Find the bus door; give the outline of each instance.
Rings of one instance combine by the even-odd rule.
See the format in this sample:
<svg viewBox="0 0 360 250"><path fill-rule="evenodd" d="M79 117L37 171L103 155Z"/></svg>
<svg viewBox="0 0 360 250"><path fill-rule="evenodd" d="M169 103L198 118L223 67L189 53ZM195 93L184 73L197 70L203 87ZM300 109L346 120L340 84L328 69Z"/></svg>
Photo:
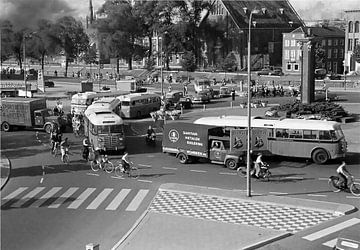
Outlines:
<svg viewBox="0 0 360 250"><path fill-rule="evenodd" d="M228 150L226 150L224 146L223 141L217 140L213 140L211 144L210 153L209 159L212 161L219 161L223 162L228 152Z"/></svg>

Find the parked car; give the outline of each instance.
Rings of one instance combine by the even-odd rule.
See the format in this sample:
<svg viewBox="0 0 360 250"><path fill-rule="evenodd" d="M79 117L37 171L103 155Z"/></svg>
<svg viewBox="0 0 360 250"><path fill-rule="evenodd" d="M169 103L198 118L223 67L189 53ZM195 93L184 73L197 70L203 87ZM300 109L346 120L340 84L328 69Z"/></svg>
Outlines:
<svg viewBox="0 0 360 250"><path fill-rule="evenodd" d="M315 79L324 79L327 73L326 69L321 68L319 69L315 69L314 75L315 73Z"/></svg>
<svg viewBox="0 0 360 250"><path fill-rule="evenodd" d="M330 80L339 80L341 79L341 75L340 74L330 73L326 75L325 79Z"/></svg>
<svg viewBox="0 0 360 250"><path fill-rule="evenodd" d="M315 101L326 101L326 90L322 89L317 89L319 90L315 90ZM329 102L330 101L339 100L339 96L338 96L334 93L333 93L328 90L327 97ZM296 98L296 99L301 100L301 94L299 94Z"/></svg>
<svg viewBox="0 0 360 250"><path fill-rule="evenodd" d="M211 93L211 92L207 90L205 90L197 92L193 98L192 102L195 103L209 103L211 99L212 94Z"/></svg>
<svg viewBox="0 0 360 250"><path fill-rule="evenodd" d="M52 81L46 80L44 83L45 87L54 87L54 82Z"/></svg>
<svg viewBox="0 0 360 250"><path fill-rule="evenodd" d="M272 70L269 68L264 68L259 71L257 73L258 77L260 75L269 75L269 74Z"/></svg>
<svg viewBox="0 0 360 250"><path fill-rule="evenodd" d="M231 96L231 89L229 87L223 86L224 87L220 87L220 95L219 93L220 98L225 97L227 97Z"/></svg>
<svg viewBox="0 0 360 250"><path fill-rule="evenodd" d="M269 75L280 76L284 75L284 73L283 73L281 68L275 68L274 70L270 71Z"/></svg>
<svg viewBox="0 0 360 250"><path fill-rule="evenodd" d="M191 108L192 106L192 101L190 96L184 96L183 92L179 91L174 91L176 92L172 92L166 93L165 98L165 103L171 107L172 106L176 106L174 105L179 104L181 105L185 108Z"/></svg>

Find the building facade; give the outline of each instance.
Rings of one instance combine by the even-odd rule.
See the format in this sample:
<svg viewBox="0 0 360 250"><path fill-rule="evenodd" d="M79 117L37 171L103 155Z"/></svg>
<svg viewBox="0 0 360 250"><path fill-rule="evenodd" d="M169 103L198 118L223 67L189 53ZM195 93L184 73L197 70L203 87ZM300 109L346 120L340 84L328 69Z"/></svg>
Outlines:
<svg viewBox="0 0 360 250"><path fill-rule="evenodd" d="M346 72L355 71L360 72L360 63L357 63L353 55L355 47L360 44L360 10L349 10L345 12L346 27L345 32L345 58L344 63Z"/></svg>
<svg viewBox="0 0 360 250"><path fill-rule="evenodd" d="M301 41L308 37L313 37L316 42L316 50L322 53L318 58L317 64L317 68L323 68L329 73L342 74L343 72L344 49L345 37L345 32L338 28L334 27L328 27L325 26L321 27L301 27L289 33L283 33L283 45L282 66L284 74L301 74L302 66L302 52L301 48L302 44Z"/></svg>

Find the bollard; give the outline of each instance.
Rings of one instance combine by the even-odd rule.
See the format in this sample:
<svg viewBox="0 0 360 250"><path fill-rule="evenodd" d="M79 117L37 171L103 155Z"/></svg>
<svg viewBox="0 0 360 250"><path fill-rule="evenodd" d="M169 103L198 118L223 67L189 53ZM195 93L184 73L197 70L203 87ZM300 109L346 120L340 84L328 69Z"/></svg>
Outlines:
<svg viewBox="0 0 360 250"><path fill-rule="evenodd" d="M203 105L203 111L207 110L206 109L206 105L204 103Z"/></svg>
<svg viewBox="0 0 360 250"><path fill-rule="evenodd" d="M183 114L183 106L181 106L181 114Z"/></svg>
<svg viewBox="0 0 360 250"><path fill-rule="evenodd" d="M233 102L230 102L230 107L233 108Z"/></svg>
<svg viewBox="0 0 360 250"><path fill-rule="evenodd" d="M86 250L100 250L99 244L90 243L86 245Z"/></svg>

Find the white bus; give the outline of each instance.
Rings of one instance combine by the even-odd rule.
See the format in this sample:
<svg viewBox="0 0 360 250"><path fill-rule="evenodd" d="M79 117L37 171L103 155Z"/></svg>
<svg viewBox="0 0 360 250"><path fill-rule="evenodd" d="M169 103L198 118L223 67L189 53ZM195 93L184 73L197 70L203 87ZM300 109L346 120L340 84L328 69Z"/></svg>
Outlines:
<svg viewBox="0 0 360 250"><path fill-rule="evenodd" d="M86 92L74 94L71 99L71 112L75 114L84 114L84 112L87 108L90 105L96 100L97 100L104 97L115 97L130 93L127 91L108 91L104 92Z"/></svg>
<svg viewBox="0 0 360 250"><path fill-rule="evenodd" d="M103 97L93 102L86 110L95 110L105 108L115 113L120 116L121 114L121 102L119 98L117 97Z"/></svg>
<svg viewBox="0 0 360 250"><path fill-rule="evenodd" d="M117 97L120 99L121 103L121 117L130 118L138 118L151 115L149 114L160 109L161 102L161 98L158 94L146 93L134 93Z"/></svg>
<svg viewBox="0 0 360 250"><path fill-rule="evenodd" d="M118 115L111 111L106 107L101 108L99 107L96 109L87 109L84 114L84 128L85 134L89 139L90 143L95 147L99 147L107 151L124 151L126 146L125 136L124 129L124 123L122 118Z"/></svg>
<svg viewBox="0 0 360 250"><path fill-rule="evenodd" d="M347 145L340 123L329 121L294 119L280 119L276 120L264 119L260 117L251 117L251 128L261 128L266 130L266 147L269 154L284 156L307 158L311 158L316 164L324 164L330 159L344 158L347 150ZM205 117L197 119L194 123L199 124L218 126L229 130L235 128L247 128L248 123L247 116L221 116L219 117Z"/></svg>
<svg viewBox="0 0 360 250"><path fill-rule="evenodd" d="M195 80L194 85L195 93L197 93L204 90L208 90L212 91L211 86L211 81L206 79L201 79L199 80Z"/></svg>

